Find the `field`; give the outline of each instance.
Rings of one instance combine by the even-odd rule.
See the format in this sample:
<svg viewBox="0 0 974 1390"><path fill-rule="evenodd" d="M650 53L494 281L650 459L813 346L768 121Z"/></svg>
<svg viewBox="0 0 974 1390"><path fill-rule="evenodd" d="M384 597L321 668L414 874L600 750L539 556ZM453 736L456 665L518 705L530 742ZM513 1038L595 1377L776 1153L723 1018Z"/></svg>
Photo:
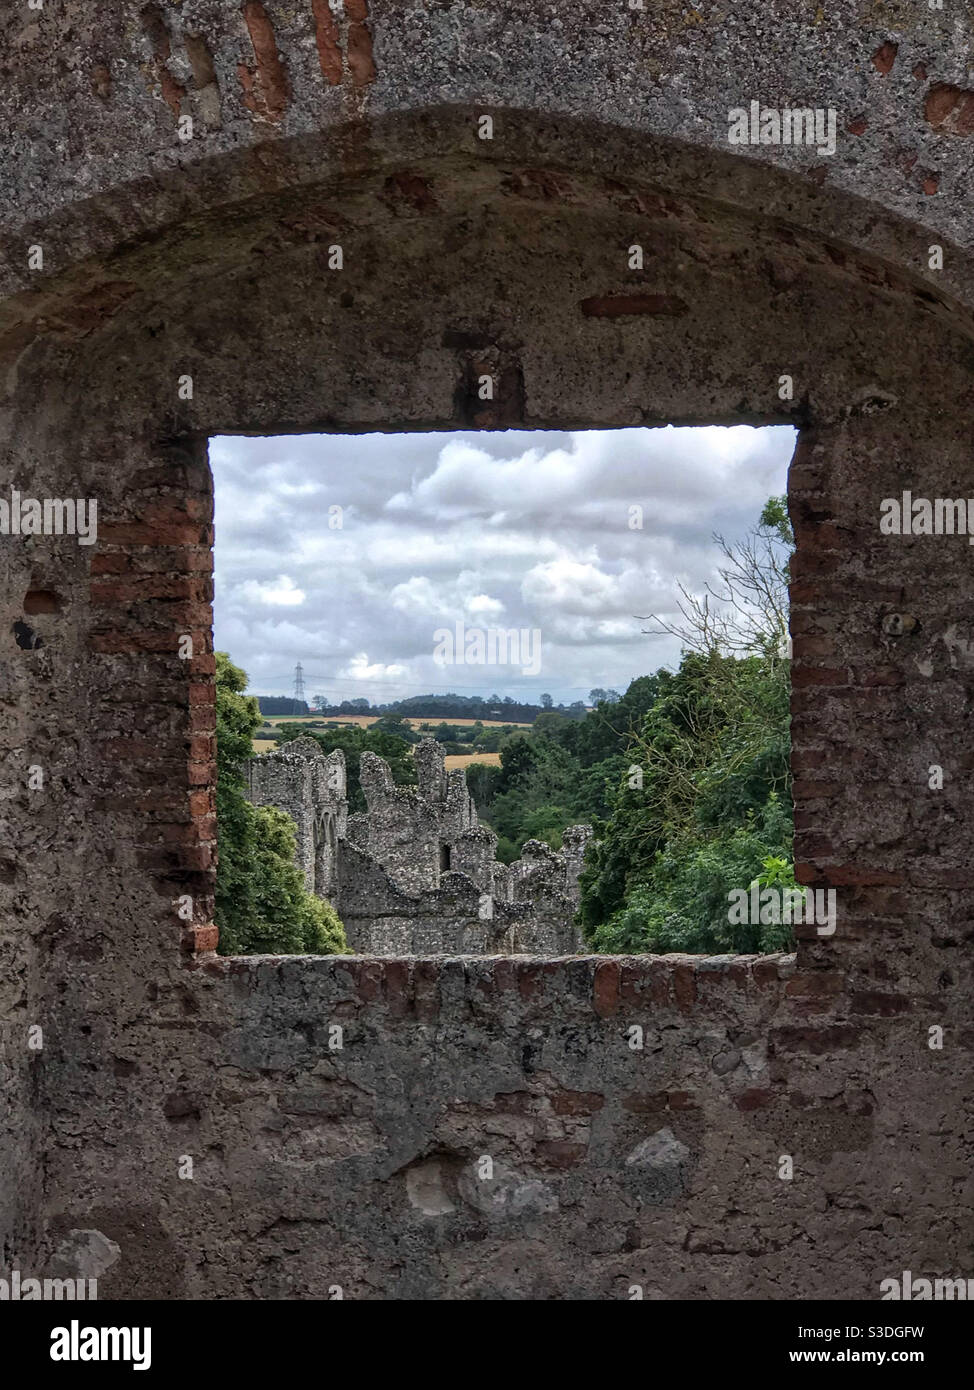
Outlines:
<svg viewBox="0 0 974 1390"><path fill-rule="evenodd" d="M321 715L317 713L306 716L267 716L265 721L274 726L284 723L318 721L356 725L362 727L368 727L384 716ZM409 717L405 722L415 729L426 723L436 726L441 722L457 727L467 727L475 725L478 721L473 719L459 718L450 718L441 720L430 718ZM482 720L484 727L503 727L507 726L523 728L532 727L529 723L501 720Z"/></svg>
<svg viewBox="0 0 974 1390"><path fill-rule="evenodd" d="M276 716L266 718L270 725L277 726L283 723L319 721L330 723L351 724L367 728L382 716L332 716L310 715L306 716ZM445 766L449 769L468 766L472 761L500 766L500 754L484 752L458 755L446 755ZM260 735L252 740L254 754L266 753L275 747L274 738L266 736L266 731L261 730ZM491 721L483 720L484 728L499 727L530 728L530 724L511 721ZM471 726L479 722L472 719L449 719L442 721L451 726ZM406 722L417 729L424 723L436 724L441 721L428 720L423 718L409 718Z"/></svg>
<svg viewBox="0 0 974 1390"><path fill-rule="evenodd" d="M501 766L501 757L499 752L480 753L457 755L446 755L444 760L445 766L448 770L459 767L466 767L473 763L487 764L493 766Z"/></svg>

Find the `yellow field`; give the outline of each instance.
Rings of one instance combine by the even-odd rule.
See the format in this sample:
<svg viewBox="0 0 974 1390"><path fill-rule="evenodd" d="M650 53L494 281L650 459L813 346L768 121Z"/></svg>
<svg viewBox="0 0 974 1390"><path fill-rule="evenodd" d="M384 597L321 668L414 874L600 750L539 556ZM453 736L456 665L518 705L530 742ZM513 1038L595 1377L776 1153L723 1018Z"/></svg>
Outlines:
<svg viewBox="0 0 974 1390"><path fill-rule="evenodd" d="M272 725L291 722L306 722L312 720L356 725L366 728L383 716L322 715L313 714L306 716L267 716L267 722ZM460 727L472 726L479 721L473 719L453 718L442 720L411 717L405 721L413 728L418 728L426 722L436 727L441 721L451 726ZM484 727L504 726L519 727L531 727L529 723L519 723L515 721L497 720L482 720Z"/></svg>
<svg viewBox="0 0 974 1390"><path fill-rule="evenodd" d="M499 752L487 752L467 755L446 755L444 761L447 770L459 767L466 767L473 763L480 763L495 766L501 766L501 757Z"/></svg>
<svg viewBox="0 0 974 1390"><path fill-rule="evenodd" d="M446 768L466 767L475 762L496 766L501 766L500 754L496 752L484 752L471 754L455 755L447 755L444 760ZM254 754L261 754L271 750L276 746L273 740L256 738L252 740Z"/></svg>

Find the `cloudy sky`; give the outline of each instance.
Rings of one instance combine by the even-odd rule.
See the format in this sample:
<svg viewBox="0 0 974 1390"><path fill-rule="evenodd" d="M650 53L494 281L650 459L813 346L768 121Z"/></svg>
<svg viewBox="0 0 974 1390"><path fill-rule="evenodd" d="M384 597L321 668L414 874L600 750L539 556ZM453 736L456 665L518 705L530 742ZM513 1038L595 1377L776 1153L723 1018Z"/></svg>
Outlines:
<svg viewBox="0 0 974 1390"><path fill-rule="evenodd" d="M252 694L291 694L295 663L303 663L308 697L321 693L330 701L364 697L375 703L426 693L453 691L533 700L548 691L557 703L584 699L594 686L624 690L632 678L679 662L679 646L671 637L646 635L637 615L674 615L678 582L697 592L715 575L714 531L734 540L753 525L767 496L783 492L795 434L789 427L628 429L612 431L391 434L216 438L209 444L215 487L215 644L248 672ZM535 649L529 641L516 665L444 664L443 629L455 633L458 621L471 629L516 629L540 633L540 673L522 674ZM641 530L630 522L642 507Z"/></svg>

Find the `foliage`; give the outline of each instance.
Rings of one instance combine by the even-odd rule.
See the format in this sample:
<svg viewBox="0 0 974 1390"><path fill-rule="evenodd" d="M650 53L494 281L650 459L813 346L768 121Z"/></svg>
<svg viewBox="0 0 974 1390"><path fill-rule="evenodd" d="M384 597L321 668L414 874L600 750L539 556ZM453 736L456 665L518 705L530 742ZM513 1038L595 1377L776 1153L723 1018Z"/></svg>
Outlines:
<svg viewBox="0 0 974 1390"><path fill-rule="evenodd" d="M617 784L610 813L581 877L580 921L589 940L600 951L754 952L782 949L792 938L789 925L731 924L728 920L728 893L756 881L793 886L789 708L791 670L781 654L787 627L787 584L791 539L784 498L771 498L763 510L757 531L735 548L722 544L723 611L716 613L707 600L684 595L680 633L686 649L677 673L658 672L657 697L628 746L629 766Z"/></svg>
<svg viewBox="0 0 974 1390"><path fill-rule="evenodd" d="M452 693L422 695L382 704L371 704L368 699L361 697L330 704L323 696L315 695L313 702L314 710L328 716L386 714L410 718L444 721L470 719L495 722L500 721L529 725L543 709L556 708L568 717L579 718L585 715L585 705L580 701L554 706L551 695L541 695L541 705L493 693L488 697ZM281 713L297 713L293 708ZM263 706L267 697L260 697Z"/></svg>
<svg viewBox="0 0 974 1390"><path fill-rule="evenodd" d="M719 533L713 537L724 561L718 569L719 587L708 586L704 595L692 595L680 584L679 622L667 622L655 615L649 615L658 626L648 630L678 636L687 652L741 655L780 651L788 636L788 587L794 539L787 512L787 497L775 496L765 502L756 528L741 541L731 545Z"/></svg>
<svg viewBox="0 0 974 1390"><path fill-rule="evenodd" d="M272 717L306 715L311 712L306 701L291 697L275 696L259 696L254 697L257 701L261 714Z"/></svg>
<svg viewBox="0 0 974 1390"><path fill-rule="evenodd" d="M499 835L498 858L511 861L531 835L557 848L567 824L590 821L597 832L581 878L580 923L595 949L610 952L745 952L779 950L790 942L790 926L729 923L728 893L763 878L777 885L793 885L789 710L791 672L781 653L787 628L787 584L792 540L784 498L769 499L754 532L734 547L721 540L720 584L702 599L684 593L678 631L686 648L678 670L635 679L623 695L599 687L590 692L595 707L580 720L546 709L501 747L501 769L468 769L468 781L481 815Z"/></svg>
<svg viewBox="0 0 974 1390"><path fill-rule="evenodd" d="M563 711L552 709L540 713L529 730L512 730L500 745L501 768L473 763L467 769L467 783L482 818L499 835L498 858L507 863L517 858L526 839L535 838L560 849L564 828L573 823L589 822L609 815L615 788L626 764L624 751L654 699L659 683L657 677L642 677L634 680L621 698L614 691L581 719L568 718Z"/></svg>
<svg viewBox="0 0 974 1390"><path fill-rule="evenodd" d="M343 926L333 907L306 891L302 875L295 862L296 827L289 817L276 808L254 806L245 798L242 766L252 754L252 737L262 718L255 698L243 696L248 677L225 653L216 653L217 797L219 852L217 875L215 920L220 932L219 950L223 954L341 953L347 951Z"/></svg>

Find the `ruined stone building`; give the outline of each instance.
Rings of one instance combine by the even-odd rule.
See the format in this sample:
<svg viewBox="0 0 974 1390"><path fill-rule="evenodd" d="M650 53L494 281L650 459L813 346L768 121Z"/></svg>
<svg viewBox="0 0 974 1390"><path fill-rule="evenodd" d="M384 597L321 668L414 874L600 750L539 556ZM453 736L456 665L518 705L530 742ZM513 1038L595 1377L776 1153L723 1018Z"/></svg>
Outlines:
<svg viewBox="0 0 974 1390"><path fill-rule="evenodd" d="M304 736L251 760L247 767L250 799L259 805L274 805L291 816L297 825L297 861L309 890L329 900L343 919L350 948L356 953L378 955L520 953L565 955L581 950L581 937L573 921L578 902L578 878L592 830L586 825L568 827L560 854L536 839L526 842L520 859L508 866L495 860L497 836L479 822L462 767L447 772L441 744L424 739L415 749L418 787L396 787L387 763L371 751L361 754L360 779L368 811L349 816L344 755L339 749L326 756L312 736Z"/></svg>

